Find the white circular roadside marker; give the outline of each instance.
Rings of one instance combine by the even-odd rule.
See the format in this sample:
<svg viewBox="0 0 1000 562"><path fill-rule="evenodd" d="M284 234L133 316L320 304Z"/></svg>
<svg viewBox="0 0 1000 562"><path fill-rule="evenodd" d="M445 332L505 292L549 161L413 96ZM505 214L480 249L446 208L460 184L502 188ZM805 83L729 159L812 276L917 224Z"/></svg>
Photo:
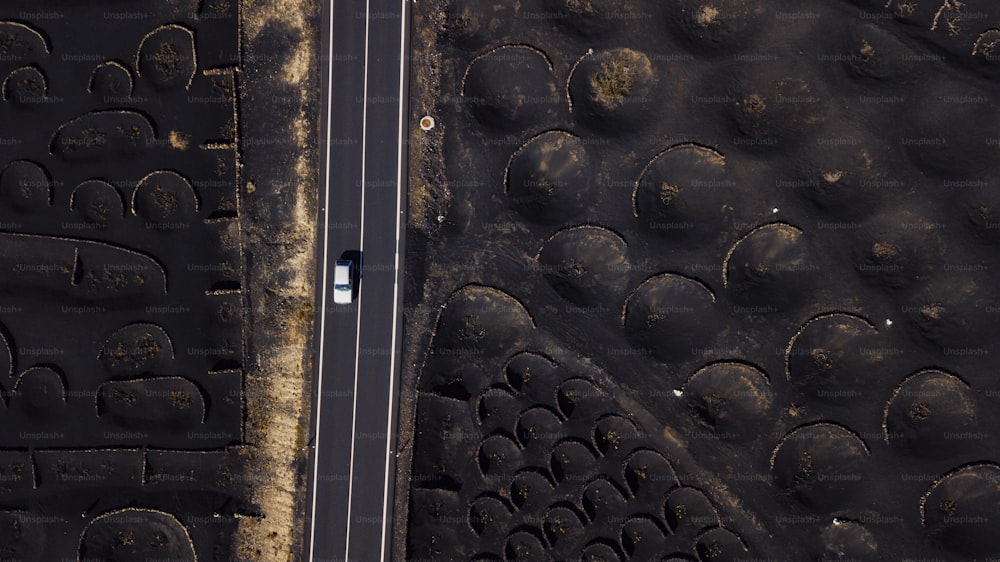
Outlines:
<svg viewBox="0 0 1000 562"><path fill-rule="evenodd" d="M424 131L429 131L434 128L435 124L434 118L430 116L425 116L420 119L419 125L420 123L420 128Z"/></svg>

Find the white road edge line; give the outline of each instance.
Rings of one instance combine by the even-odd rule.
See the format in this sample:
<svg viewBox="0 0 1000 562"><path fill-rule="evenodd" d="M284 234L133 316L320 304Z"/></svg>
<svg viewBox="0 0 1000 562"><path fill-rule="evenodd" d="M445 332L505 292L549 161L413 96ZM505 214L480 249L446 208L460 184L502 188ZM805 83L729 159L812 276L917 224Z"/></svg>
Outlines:
<svg viewBox="0 0 1000 562"><path fill-rule="evenodd" d="M400 222L403 172L404 128L404 75L406 60L405 46L406 24L406 0L401 0L399 95L399 100L397 170L397 201L395 218L396 222L394 270L392 331L390 358L389 396L386 425L386 447L382 523L381 548L380 561L386 562L386 536L389 525L389 473L392 439L392 416L394 400L395 370L395 350L397 334L398 295Z"/></svg>
<svg viewBox="0 0 1000 562"><path fill-rule="evenodd" d="M327 86L328 90L326 134L327 136L325 182L325 198L323 203L324 219L324 228L321 236L323 249L322 260L323 271L320 289L322 291L321 302L318 360L317 369L317 398L315 430L313 445L313 471L309 555L310 562L314 558L318 475L319 471L319 451L322 403L322 386L323 378L327 283L328 279L328 260L329 246L327 238L329 230L330 166L331 145L329 138L332 121L332 90L333 21L333 0L331 0L329 6L329 41Z"/></svg>
<svg viewBox="0 0 1000 562"><path fill-rule="evenodd" d="M351 451L349 467L348 490L348 515L346 525L345 561L349 561L350 548L351 512L353 508L352 498L353 494L353 481L357 411L358 384L360 348L360 334L362 299L362 294L359 287L357 302L356 350L355 356L351 435ZM363 264L364 240L366 173L367 119L367 108L368 98L367 93L368 77L370 0L366 0L364 73L362 127L361 187L361 203L360 236L358 251L361 253L359 267Z"/></svg>

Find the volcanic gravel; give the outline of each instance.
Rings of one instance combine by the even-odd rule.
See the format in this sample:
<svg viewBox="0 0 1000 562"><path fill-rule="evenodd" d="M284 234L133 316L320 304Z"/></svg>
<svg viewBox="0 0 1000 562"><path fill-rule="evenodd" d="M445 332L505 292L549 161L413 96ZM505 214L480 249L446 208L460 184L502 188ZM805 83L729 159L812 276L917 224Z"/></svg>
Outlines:
<svg viewBox="0 0 1000 562"><path fill-rule="evenodd" d="M403 460L413 463L399 495L406 557L413 560L980 560L1000 556L997 452L1000 436L995 372L1000 311L995 280L1000 223L997 81L1000 76L1000 9L988 1L946 1L540 0L500 3L458 0L414 3L411 122L432 114L436 128L412 133L407 269Z"/></svg>
<svg viewBox="0 0 1000 562"><path fill-rule="evenodd" d="M239 516L260 516L251 502L244 431L244 347L245 290L238 193L237 68L240 62L238 2L90 3L7 1L0 8L0 415L0 559L32 561L77 560L230 560Z"/></svg>

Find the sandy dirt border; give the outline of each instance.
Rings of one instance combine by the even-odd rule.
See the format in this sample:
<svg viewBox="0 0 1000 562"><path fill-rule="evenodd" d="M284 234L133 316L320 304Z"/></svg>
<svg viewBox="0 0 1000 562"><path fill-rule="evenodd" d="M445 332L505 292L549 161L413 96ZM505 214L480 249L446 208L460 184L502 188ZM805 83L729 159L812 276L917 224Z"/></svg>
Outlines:
<svg viewBox="0 0 1000 562"><path fill-rule="evenodd" d="M318 101L320 79L319 62L321 4L313 0L242 0L240 4L242 69L239 75L241 156L240 183L241 236L245 258L246 394L247 485L251 500L257 507L257 517L242 517L234 542L233 560L279 562L304 560L303 543L308 467L308 440L311 407L318 191L320 112Z"/></svg>

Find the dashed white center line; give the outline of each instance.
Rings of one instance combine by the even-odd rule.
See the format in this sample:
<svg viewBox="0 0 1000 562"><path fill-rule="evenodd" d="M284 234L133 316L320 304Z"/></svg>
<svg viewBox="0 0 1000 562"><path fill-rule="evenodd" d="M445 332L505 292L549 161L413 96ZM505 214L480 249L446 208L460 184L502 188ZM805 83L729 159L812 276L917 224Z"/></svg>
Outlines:
<svg viewBox="0 0 1000 562"><path fill-rule="evenodd" d="M350 548L351 515L353 507L353 480L356 439L357 405L360 351L362 295L359 290L357 299L358 307L357 314L356 341L351 429L351 449L348 480L348 515L346 524L345 561L349 560ZM361 190L361 209L359 251L363 260L364 244L365 197L366 187L366 167L368 86L369 30L370 2L366 0L364 73L362 125Z"/></svg>

